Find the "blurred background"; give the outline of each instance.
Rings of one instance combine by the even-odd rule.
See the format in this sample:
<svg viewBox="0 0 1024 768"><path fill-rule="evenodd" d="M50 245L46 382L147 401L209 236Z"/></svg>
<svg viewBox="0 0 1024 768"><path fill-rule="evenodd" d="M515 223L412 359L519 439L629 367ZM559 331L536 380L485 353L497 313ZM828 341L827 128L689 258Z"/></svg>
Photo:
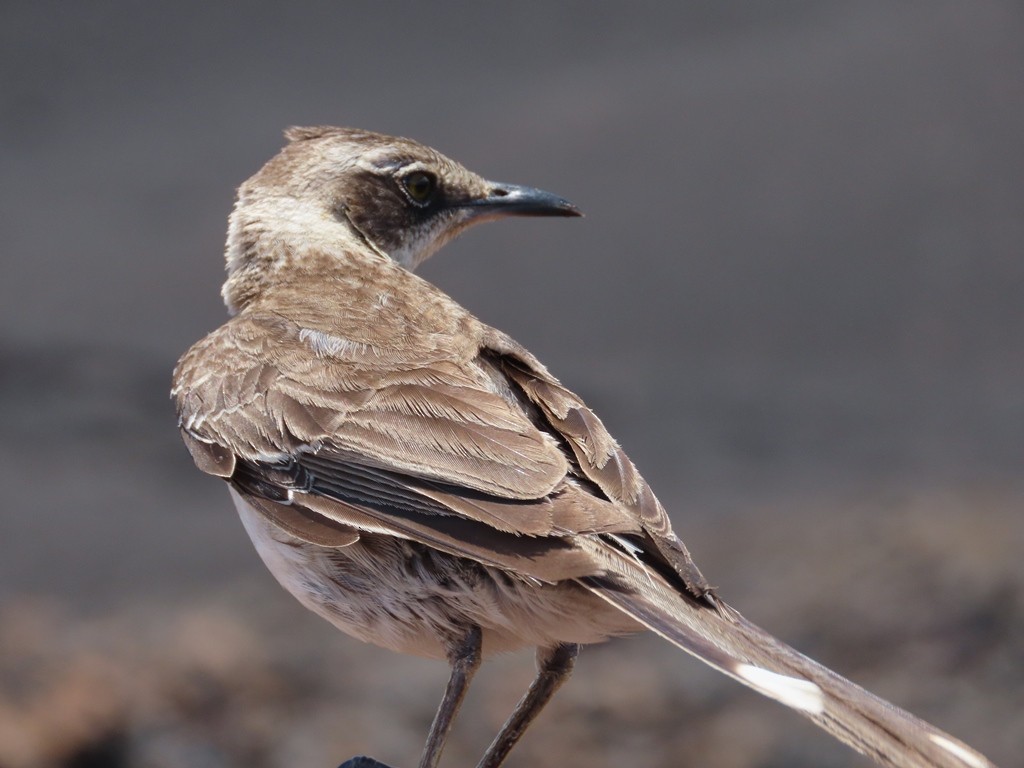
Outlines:
<svg viewBox="0 0 1024 768"><path fill-rule="evenodd" d="M887 2L547 3L69 3L41 0L0 5L0 434L0 768L330 767L359 752L411 767L448 674L441 664L396 656L343 637L290 599L261 566L220 483L196 471L179 440L167 394L173 362L190 344L221 323L222 242L235 188L278 149L288 124L341 124L416 137L493 179L542 186L576 201L587 219L508 222L471 231L422 271L485 320L517 337L594 406L651 482L712 583L745 613L814 657L970 742L1004 766L1018 764L1024 741L1024 150L1024 9L1010 0ZM868 766L797 717L718 676L651 637L586 649L574 678L512 756L509 766ZM506 656L483 669L445 758L447 766L472 765L532 676L531 656Z"/></svg>

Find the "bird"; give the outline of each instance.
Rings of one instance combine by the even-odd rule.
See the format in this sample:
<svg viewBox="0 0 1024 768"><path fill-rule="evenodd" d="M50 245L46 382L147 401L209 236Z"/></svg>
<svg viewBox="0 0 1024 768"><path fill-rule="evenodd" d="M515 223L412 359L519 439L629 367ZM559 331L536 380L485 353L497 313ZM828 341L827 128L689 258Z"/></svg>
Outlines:
<svg viewBox="0 0 1024 768"><path fill-rule="evenodd" d="M174 368L172 390L181 437L200 471L225 481L242 523L269 571L298 601L352 637L398 652L445 660L451 672L420 756L419 768L435 768L474 673L486 656L521 648L535 648L538 672L480 760L479 768L497 768L570 673L581 646L648 629L741 684L792 709L880 765L898 768L993 768L993 763L973 748L809 659L740 615L704 577L651 489L593 411L511 336L487 325L413 270L470 225L515 216L577 217L582 213L568 200L536 188L490 181L417 141L351 128L316 126L288 128L284 147L239 188L228 226L222 295L231 317L185 353Z"/></svg>

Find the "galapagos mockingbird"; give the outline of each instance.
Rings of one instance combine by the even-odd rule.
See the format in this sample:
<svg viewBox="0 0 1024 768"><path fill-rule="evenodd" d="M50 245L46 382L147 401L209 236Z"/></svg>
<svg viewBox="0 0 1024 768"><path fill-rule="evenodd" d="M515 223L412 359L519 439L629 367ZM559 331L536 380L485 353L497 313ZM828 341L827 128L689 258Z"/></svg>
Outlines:
<svg viewBox="0 0 1024 768"><path fill-rule="evenodd" d="M578 210L564 199L537 189L488 181L419 142L359 130L317 127L290 129L284 149L240 187L229 225L223 295L232 319L190 348L176 366L172 390L182 436L199 470L225 479L242 521L269 570L301 603L352 636L396 651L448 660L452 673L425 743L420 767L434 768L473 674L484 655L521 647L537 648L538 675L479 763L496 768L571 670L579 646L647 628L741 683L795 710L879 764L904 768L985 768L992 763L965 744L815 663L746 620L718 596L698 569L654 494L594 413L519 343L481 321L411 270L471 224L511 216L578 216Z"/></svg>

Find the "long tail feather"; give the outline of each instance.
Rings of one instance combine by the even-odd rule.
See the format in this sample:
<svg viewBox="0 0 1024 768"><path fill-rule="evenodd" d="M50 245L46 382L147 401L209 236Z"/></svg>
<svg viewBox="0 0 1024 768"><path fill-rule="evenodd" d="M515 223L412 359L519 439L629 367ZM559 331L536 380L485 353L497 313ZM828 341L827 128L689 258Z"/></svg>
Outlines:
<svg viewBox="0 0 1024 768"><path fill-rule="evenodd" d="M792 708L841 741L884 766L895 768L996 768L987 758L953 737L862 688L803 655L742 617L739 613L716 598L717 607L710 607L686 596L642 565L602 546L609 565L609 577L582 580L589 589L642 624L700 660L762 694Z"/></svg>

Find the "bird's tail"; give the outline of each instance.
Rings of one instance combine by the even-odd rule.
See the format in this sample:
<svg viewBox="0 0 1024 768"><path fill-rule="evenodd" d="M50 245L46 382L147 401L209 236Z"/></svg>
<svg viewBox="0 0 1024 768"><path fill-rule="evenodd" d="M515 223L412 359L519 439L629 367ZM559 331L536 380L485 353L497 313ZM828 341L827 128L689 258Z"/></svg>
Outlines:
<svg viewBox="0 0 1024 768"><path fill-rule="evenodd" d="M839 740L883 765L895 768L996 768L987 758L955 738L882 699L806 657L741 616L729 606L714 598L715 607L692 599L640 563L602 548L608 561L608 577L582 580L591 591L683 650L756 691L799 712Z"/></svg>

